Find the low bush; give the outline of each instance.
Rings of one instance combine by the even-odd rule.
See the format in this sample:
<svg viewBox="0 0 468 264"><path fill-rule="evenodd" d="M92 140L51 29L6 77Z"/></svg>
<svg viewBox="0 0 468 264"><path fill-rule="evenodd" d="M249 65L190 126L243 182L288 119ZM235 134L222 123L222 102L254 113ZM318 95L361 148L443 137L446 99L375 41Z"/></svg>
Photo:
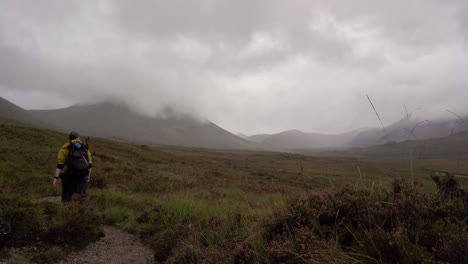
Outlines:
<svg viewBox="0 0 468 264"><path fill-rule="evenodd" d="M11 246L23 246L42 239L45 234L45 231L43 217L41 210L33 203L21 197L15 196L8 196L0 193L0 248Z"/></svg>
<svg viewBox="0 0 468 264"><path fill-rule="evenodd" d="M61 245L66 245L78 248L83 248L91 242L97 240L101 234L99 226L100 226L100 222L96 215L93 211L86 207L77 203L70 203L63 206L59 205L57 212L54 215L50 216L49 229L46 237L46 241L52 244Z"/></svg>
<svg viewBox="0 0 468 264"><path fill-rule="evenodd" d="M466 197L453 197L448 199L437 194L432 195L422 192L416 187L400 180L395 180L393 191L383 190L373 191L354 188L349 186L341 190L332 190L312 195L305 199L295 201L285 208L276 212L273 218L265 226L264 235L267 241L267 256L269 261L297 263L310 262L321 262L340 257L344 263L346 258L364 262L419 263L430 261L439 261L453 263L466 263L468 256L468 236L467 229L468 209L465 202Z"/></svg>
<svg viewBox="0 0 468 264"><path fill-rule="evenodd" d="M99 228L100 223L93 211L88 208L76 203L70 203L65 205L46 201L38 203L33 202L24 197L13 195L0 194L0 260L5 259L12 263L21 262L18 258L35 263L54 263L61 259L66 255L65 251L72 249L79 249L85 247L91 242L96 240L101 234ZM9 256L8 249L12 247L21 248L28 252L26 258L19 255Z"/></svg>
<svg viewBox="0 0 468 264"><path fill-rule="evenodd" d="M445 197L467 197L465 190L463 190L461 186L453 174L446 172L434 172L431 176L432 180L435 182L439 193L441 194Z"/></svg>

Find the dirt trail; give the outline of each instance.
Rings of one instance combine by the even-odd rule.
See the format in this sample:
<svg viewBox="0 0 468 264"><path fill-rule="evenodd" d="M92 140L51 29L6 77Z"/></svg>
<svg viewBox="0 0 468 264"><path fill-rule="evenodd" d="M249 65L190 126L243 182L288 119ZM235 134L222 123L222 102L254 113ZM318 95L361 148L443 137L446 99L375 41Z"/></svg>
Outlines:
<svg viewBox="0 0 468 264"><path fill-rule="evenodd" d="M87 246L84 250L71 254L65 259L58 263L62 264L68 263L77 264L85 264L83 263L95 264L104 263L109 264L140 263L144 264L149 263L155 263L154 258L154 253L140 241L138 237L111 226L101 226L105 236L93 243ZM60 202L62 197L46 197L39 200L43 200L53 202Z"/></svg>
<svg viewBox="0 0 468 264"><path fill-rule="evenodd" d="M110 226L102 226L105 236L98 241L89 245L88 247L81 251L70 255L60 263L62 264L69 263L77 264L92 263L107 263L105 264L114 263L118 264L131 263L154 263L154 252L141 243L139 239L135 236Z"/></svg>

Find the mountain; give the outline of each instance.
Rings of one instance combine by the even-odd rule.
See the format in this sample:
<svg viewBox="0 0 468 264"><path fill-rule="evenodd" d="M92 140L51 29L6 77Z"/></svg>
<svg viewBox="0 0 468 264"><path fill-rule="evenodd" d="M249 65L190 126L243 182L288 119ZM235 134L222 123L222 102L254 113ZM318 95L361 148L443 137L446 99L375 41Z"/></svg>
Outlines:
<svg viewBox="0 0 468 264"><path fill-rule="evenodd" d="M468 158L468 131L462 131L445 137L420 140L411 140L400 142L389 142L382 145L372 146L364 150L364 152L375 157L377 156L396 157L401 157L408 156L410 149L414 158L424 159L431 158L440 158L463 159Z"/></svg>
<svg viewBox="0 0 468 264"><path fill-rule="evenodd" d="M416 140L445 137L462 131L468 130L468 122L463 121L466 119L454 119L436 120L432 121L419 119L410 117L401 120L383 129L369 129L361 132L353 138L348 146L353 147L368 147L368 146L384 144L388 142L400 142L408 140Z"/></svg>
<svg viewBox="0 0 468 264"><path fill-rule="evenodd" d="M15 123L37 127L44 128L54 128L54 126L43 121L32 114L26 110L20 107L1 97L0 98L0 119L2 122Z"/></svg>
<svg viewBox="0 0 468 264"><path fill-rule="evenodd" d="M246 140L247 139L253 142L259 143L263 143L264 140L273 135L271 134L256 134L258 135L246 136Z"/></svg>
<svg viewBox="0 0 468 264"><path fill-rule="evenodd" d="M305 133L299 130L289 130L275 134L260 134L247 137L248 140L262 144L262 145L279 149L290 150L303 150L310 149L333 148L340 147L349 144L356 135L362 131L362 130L351 131L351 132L340 134Z"/></svg>
<svg viewBox="0 0 468 264"><path fill-rule="evenodd" d="M241 133L237 133L236 136L237 136L244 139L248 139L248 136L244 135L246 134Z"/></svg>
<svg viewBox="0 0 468 264"><path fill-rule="evenodd" d="M419 140L408 140L400 142L391 141L384 144L361 148L354 148L332 151L318 151L308 152L308 154L329 156L364 157L370 157L374 158L378 157L391 158L404 158L404 157L416 159L439 159L462 160L468 159L468 131L463 131L444 137Z"/></svg>
<svg viewBox="0 0 468 264"><path fill-rule="evenodd" d="M149 144L172 145L178 146L223 149L265 149L262 147L232 134L213 123L208 121L200 121L194 118L187 116L183 116L162 118L150 117L139 114L122 105L113 103L100 103L92 105L75 105L67 108L52 110L33 110L27 111L40 120L45 120L66 131L76 130L85 135L100 137L138 143Z"/></svg>
<svg viewBox="0 0 468 264"><path fill-rule="evenodd" d="M439 120L431 121L408 117L386 127L385 129L381 128L363 128L345 133L339 134L308 133L297 130L290 130L275 134L261 134L245 137L249 140L273 148L286 150L301 151L315 149L333 148L337 149L350 148L362 148L384 144L388 142L400 142L410 140L416 140L445 137L463 131L468 130L468 118L463 118Z"/></svg>

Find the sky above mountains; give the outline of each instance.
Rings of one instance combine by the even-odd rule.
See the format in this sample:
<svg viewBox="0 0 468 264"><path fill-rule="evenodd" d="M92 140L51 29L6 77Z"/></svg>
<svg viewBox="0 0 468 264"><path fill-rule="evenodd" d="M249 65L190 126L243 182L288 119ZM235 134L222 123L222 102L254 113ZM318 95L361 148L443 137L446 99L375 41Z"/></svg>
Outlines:
<svg viewBox="0 0 468 264"><path fill-rule="evenodd" d="M27 1L5 0L0 2L0 95L26 109L45 109L63 107L78 103L90 103L109 100L126 103L136 110L149 115L156 115L169 107L181 113L190 113L210 120L233 133L271 133L294 128L312 132L340 132L366 126L380 126L365 94L372 99L384 123L388 124L406 116L405 105L410 113L428 118L453 117L446 109L462 115L468 114L468 74L468 0L441 1L413 1L247 0L153 1L147 0L125 1L103 1L95 0L63 1L59 0Z"/></svg>

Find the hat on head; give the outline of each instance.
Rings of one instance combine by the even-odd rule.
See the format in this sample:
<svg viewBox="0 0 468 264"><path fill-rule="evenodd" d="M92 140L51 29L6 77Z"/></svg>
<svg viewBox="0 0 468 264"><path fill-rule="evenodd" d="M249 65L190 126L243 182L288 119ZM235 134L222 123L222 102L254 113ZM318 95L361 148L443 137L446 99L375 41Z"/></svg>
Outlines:
<svg viewBox="0 0 468 264"><path fill-rule="evenodd" d="M79 137L80 137L79 133L75 131L71 131L73 132L70 132L69 137L70 140L73 140L78 138Z"/></svg>

